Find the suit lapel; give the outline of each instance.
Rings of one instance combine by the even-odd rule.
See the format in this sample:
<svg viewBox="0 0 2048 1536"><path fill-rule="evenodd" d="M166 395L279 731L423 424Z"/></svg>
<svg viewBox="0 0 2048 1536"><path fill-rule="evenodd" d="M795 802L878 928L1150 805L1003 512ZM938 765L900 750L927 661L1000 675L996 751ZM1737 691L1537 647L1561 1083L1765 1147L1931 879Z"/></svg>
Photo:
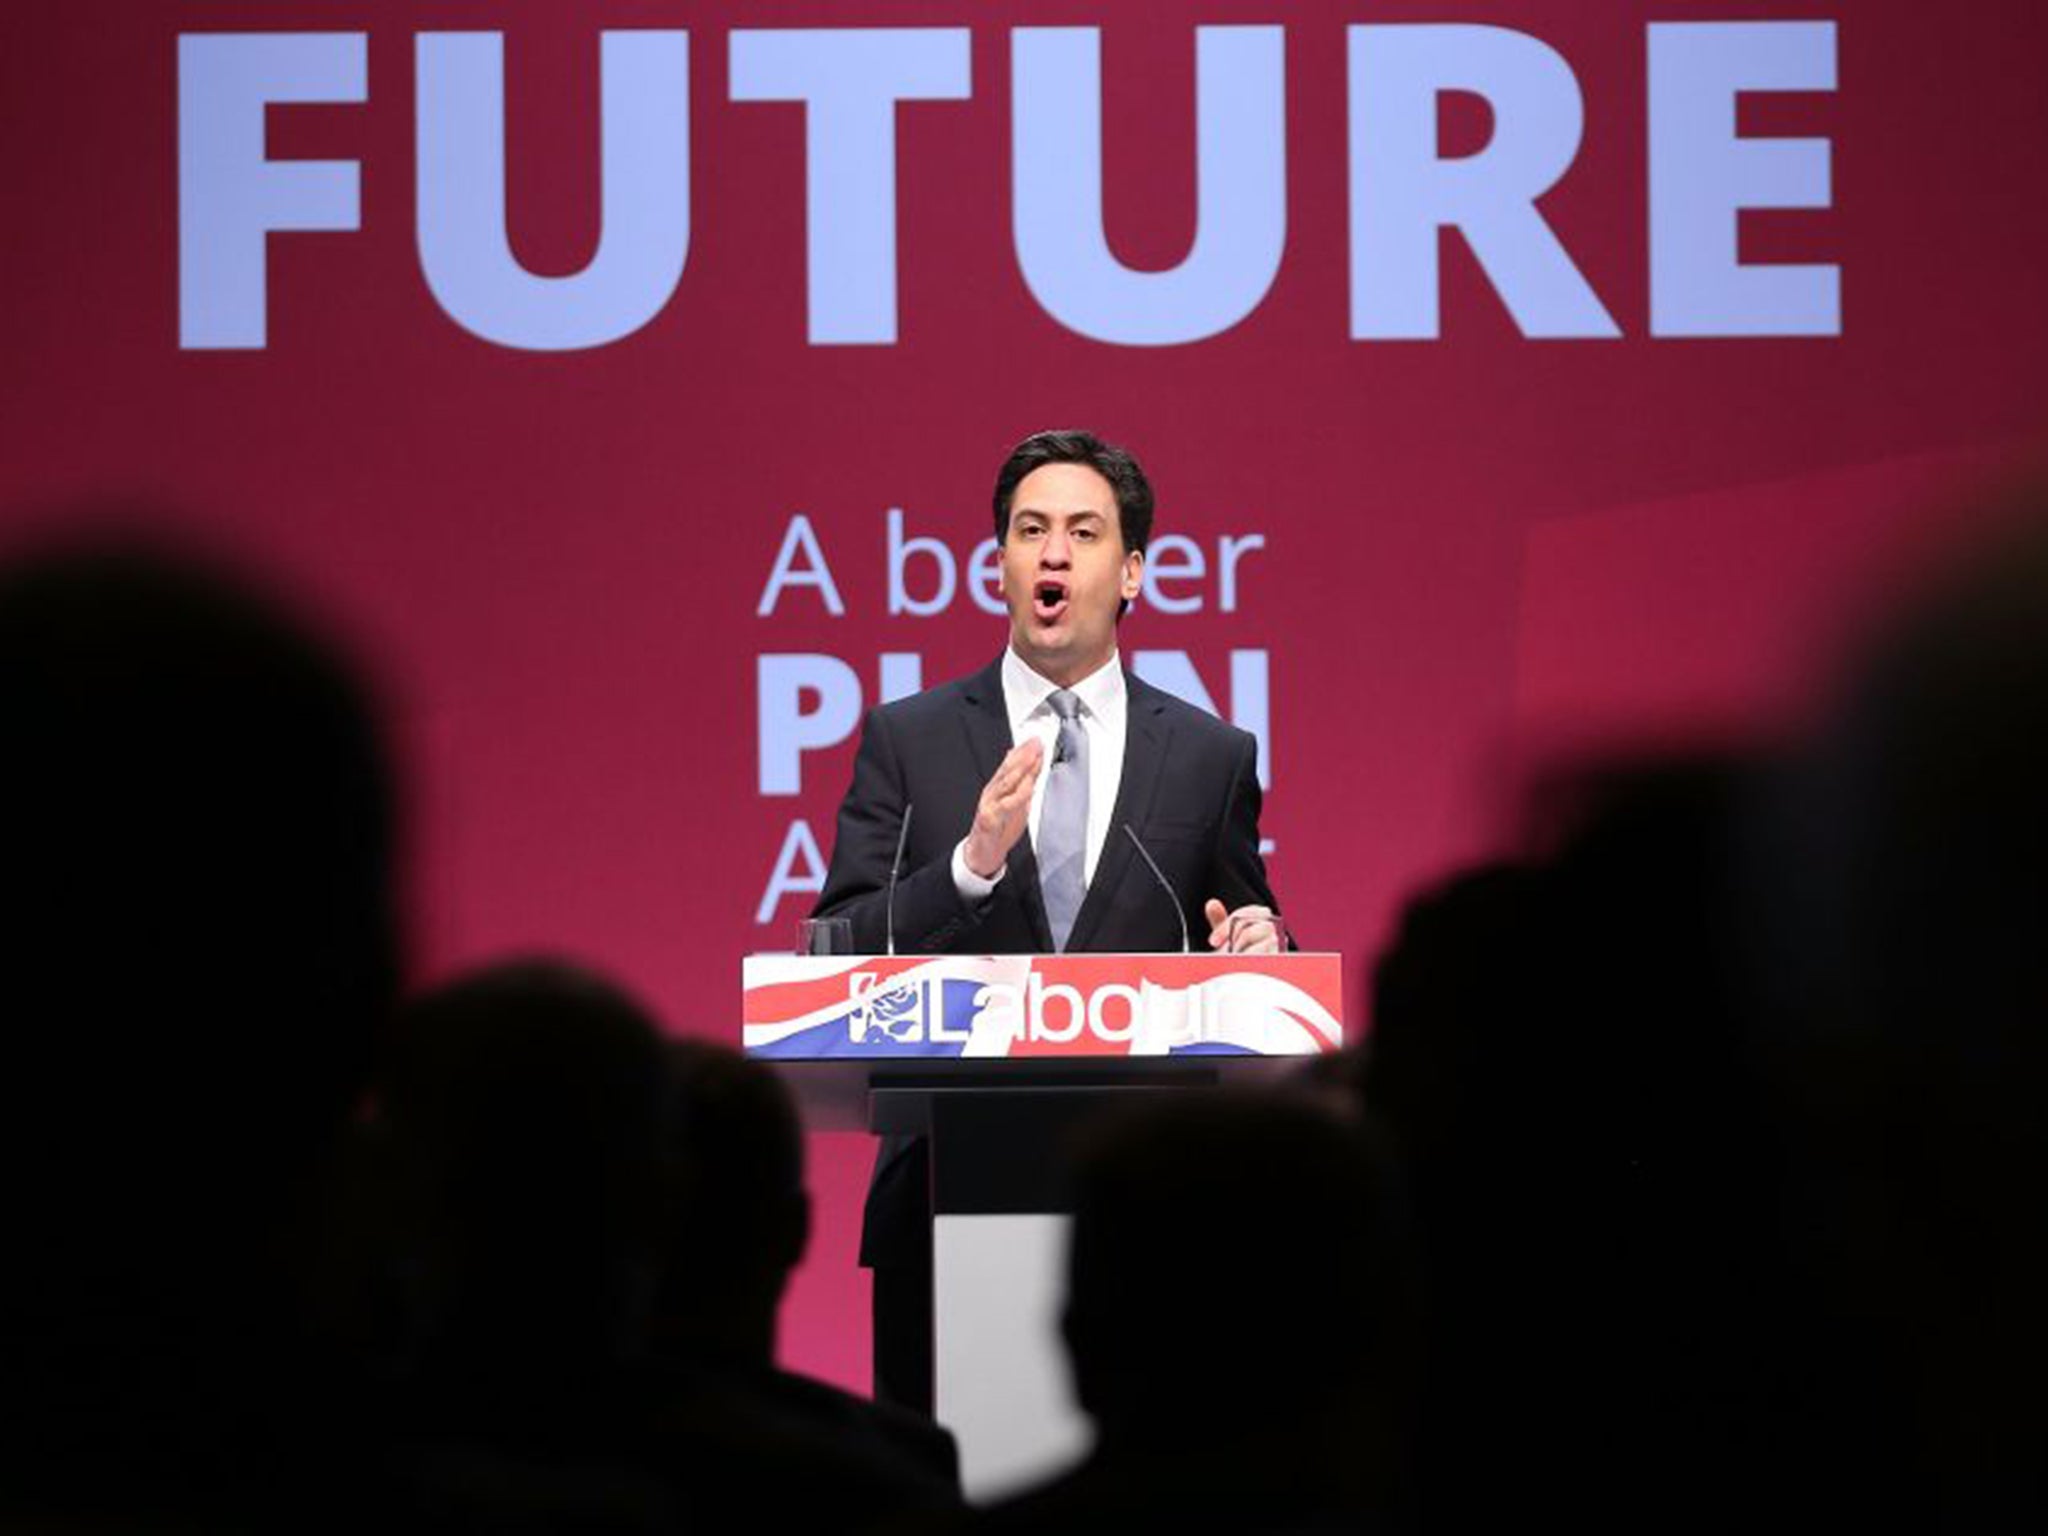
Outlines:
<svg viewBox="0 0 2048 1536"><path fill-rule="evenodd" d="M977 773L975 795L984 787L1014 743L1001 678L1001 659L974 676L968 681L963 718L970 750ZM1007 858L1004 884L1012 887L1018 896L1041 953L1053 949L1049 923L1046 917L1031 840L1028 834L1019 837Z"/></svg>
<svg viewBox="0 0 2048 1536"><path fill-rule="evenodd" d="M1124 826L1141 827L1148 819L1172 733L1164 720L1164 697L1127 672L1127 716L1124 757L1114 812L1090 883L1067 945L1069 951L1085 950L1115 900L1115 893L1135 855Z"/></svg>

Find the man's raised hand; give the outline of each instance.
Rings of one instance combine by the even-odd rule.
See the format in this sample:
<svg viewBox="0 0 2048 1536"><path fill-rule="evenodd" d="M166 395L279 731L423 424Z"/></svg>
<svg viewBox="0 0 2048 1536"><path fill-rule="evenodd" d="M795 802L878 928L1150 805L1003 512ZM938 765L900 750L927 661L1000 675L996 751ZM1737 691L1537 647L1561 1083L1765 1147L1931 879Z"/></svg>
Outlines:
<svg viewBox="0 0 2048 1536"><path fill-rule="evenodd" d="M984 880L993 879L1000 873L1010 852L1027 826L1032 795L1043 762L1044 748L1036 736L1016 746L1006 755L982 791L963 853L968 869Z"/></svg>

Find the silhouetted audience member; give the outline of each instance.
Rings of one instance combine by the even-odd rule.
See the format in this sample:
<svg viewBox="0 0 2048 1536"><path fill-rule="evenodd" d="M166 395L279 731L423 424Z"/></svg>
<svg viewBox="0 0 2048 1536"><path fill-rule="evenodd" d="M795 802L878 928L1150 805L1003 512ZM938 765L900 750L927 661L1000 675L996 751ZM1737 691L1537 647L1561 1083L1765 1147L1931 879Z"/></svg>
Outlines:
<svg viewBox="0 0 2048 1536"><path fill-rule="evenodd" d="M48 552L0 572L0 954L4 954L11 1102L0 1124L8 1255L0 1285L0 1520L77 1529L303 1529L347 1521L360 1414L302 1324L310 1245L336 1140L365 1083L375 1035L396 987L398 947L391 901L392 805L378 733L349 669L275 605L208 567L140 548Z"/></svg>
<svg viewBox="0 0 2048 1536"><path fill-rule="evenodd" d="M1107 1120L1079 1154L1064 1329L1078 1398L1097 1428L1097 1445L1077 1470L986 1512L977 1523L993 1530L1099 1529L1137 1524L1164 1530L1308 1532L1388 1519L1396 1502L1392 1438L1411 1323L1407 1265L1385 1179L1355 1121L1305 1093L1167 1093Z"/></svg>
<svg viewBox="0 0 2048 1536"><path fill-rule="evenodd" d="M1353 1041L1340 1049L1302 1058L1285 1081L1291 1086L1321 1100L1339 1113L1355 1116L1363 1110L1364 1080L1368 1062L1368 1049L1357 1036L1355 1025Z"/></svg>
<svg viewBox="0 0 2048 1536"><path fill-rule="evenodd" d="M1551 784L1529 849L1424 894L1374 971L1370 1040L1281 1091L1149 1095L1105 1120L1081 1149L1064 1332L1097 1446L1074 1472L976 1516L960 1511L956 1448L938 1426L777 1368L776 1317L811 1230L798 1117L776 1076L723 1047L671 1040L629 995L573 965L529 960L481 969L391 1014L400 966L392 899L393 800L373 716L345 665L274 605L207 567L134 549L53 553L0 571L0 925L16 1101L0 1124L10 1255L0 1274L0 1525L85 1532L395 1528L626 1533L928 1520L1011 1531L1145 1525L1194 1530L1489 1529L1541 1517L1592 1530L1722 1530L1759 1517L1869 1529L2028 1527L2048 1509L2048 1113L2048 490L2017 533L1951 570L1871 645L1810 749L1784 764L1732 753L1614 764ZM375 1373L339 1356L309 1305L367 1279L355 1339L374 1342ZM333 1194L344 1163L365 1229L337 1243Z"/></svg>
<svg viewBox="0 0 2048 1536"><path fill-rule="evenodd" d="M960 1499L957 1449L950 1434L920 1414L861 1398L775 1366L777 1316L788 1281L809 1243L810 1203L804 1188L802 1131L791 1096L772 1070L727 1048L699 1040L673 1040L667 1046L682 1197L670 1210L655 1309L655 1351L681 1388L672 1407L678 1432L722 1434L718 1427L743 1418L770 1432L769 1447L793 1438L830 1467L813 1471L815 1514L842 1524L910 1509L950 1508ZM764 1506L787 1504L789 1493L763 1494ZM755 1467L763 1479L778 1479L776 1467Z"/></svg>
<svg viewBox="0 0 2048 1536"><path fill-rule="evenodd" d="M841 1529L958 1502L947 1475L919 1458L950 1459L949 1439L773 1368L775 1307L809 1230L798 1137L792 1111L772 1075L715 1048L663 1040L651 1015L603 979L560 961L519 961L487 967L420 998L402 1012L381 1090L376 1140L405 1322L397 1463L407 1505L443 1530L706 1531L828 1520Z"/></svg>
<svg viewBox="0 0 2048 1536"><path fill-rule="evenodd" d="M1884 1409L1912 1435L1922 1526L1963 1530L2032 1528L2048 1517L2048 1306L2048 880L2048 489L2036 484L2013 495L2004 531L1947 565L1868 647L1782 817L1792 858L1779 911L1790 970L1782 1003L1800 1031L1810 1222L1825 1240L1839 1310L1861 1328L1858 1352L1897 1379Z"/></svg>
<svg viewBox="0 0 2048 1536"><path fill-rule="evenodd" d="M810 1240L811 1206L804 1184L802 1133L795 1106L774 1071L725 1047L693 1038L668 1041L665 1054L674 1085L672 1136L683 1173L683 1197L672 1208L665 1232L669 1245L657 1294L656 1335L664 1352L696 1362L728 1362L745 1369L770 1366L774 1359L779 1309L790 1275L801 1261Z"/></svg>
<svg viewBox="0 0 2048 1536"><path fill-rule="evenodd" d="M403 1329L398 1465L406 1502L439 1527L463 1530L660 1530L682 1522L680 1497L652 1453L652 1395L639 1370L654 1283L656 1216L673 1191L663 1147L669 1111L659 1032L634 1001L597 977L565 964L533 959L487 967L425 994L401 1010L379 1092L376 1151L391 1207Z"/></svg>
<svg viewBox="0 0 2048 1536"><path fill-rule="evenodd" d="M1753 945L1744 920L1745 819L1759 769L1739 760L1707 757L1611 767L1553 787L1546 810L1548 850L1466 874L1414 904L1376 974L1365 1092L1404 1154L1428 1301L1427 1360L1417 1439L1418 1499L1432 1526L1474 1530L1519 1517L1531 1507L1568 1511L1573 1524L1604 1529L1720 1526L1784 1495L1799 1454L1784 1416L1803 1363L1787 1350L1800 1305L1787 1275L1779 1148L1754 1022L1749 980Z"/></svg>

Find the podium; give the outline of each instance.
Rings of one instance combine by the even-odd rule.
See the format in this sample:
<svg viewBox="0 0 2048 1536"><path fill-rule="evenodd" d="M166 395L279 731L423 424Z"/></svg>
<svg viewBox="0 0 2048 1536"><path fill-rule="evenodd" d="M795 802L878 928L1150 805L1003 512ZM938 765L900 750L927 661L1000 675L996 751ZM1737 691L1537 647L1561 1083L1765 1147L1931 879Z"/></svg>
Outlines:
<svg viewBox="0 0 2048 1536"><path fill-rule="evenodd" d="M744 961L744 1050L772 1064L793 1090L809 1128L928 1138L931 1180L935 1416L956 1434L969 1498L987 1499L1051 1476L1086 1452L1089 1430L1072 1397L1057 1329L1068 1221L1059 1152L1068 1134L1116 1098L1139 1093L1275 1080L1343 1043L1341 958L1332 952L1247 956L1142 953L987 956L807 957L763 954Z"/></svg>

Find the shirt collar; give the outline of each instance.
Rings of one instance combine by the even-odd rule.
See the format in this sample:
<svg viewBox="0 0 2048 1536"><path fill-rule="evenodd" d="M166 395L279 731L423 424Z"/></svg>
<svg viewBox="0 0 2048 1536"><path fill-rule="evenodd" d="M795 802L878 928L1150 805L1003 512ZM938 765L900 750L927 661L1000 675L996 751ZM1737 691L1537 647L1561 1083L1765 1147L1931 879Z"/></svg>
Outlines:
<svg viewBox="0 0 2048 1536"><path fill-rule="evenodd" d="M1026 723L1042 712L1050 712L1049 697L1058 686L1031 668L1013 648L1006 648L1001 671L1006 708L1014 739L1020 739ZM1107 661L1093 673L1076 683L1071 691L1080 699L1084 715L1107 724L1121 719L1127 698L1126 682L1117 653L1113 650Z"/></svg>

